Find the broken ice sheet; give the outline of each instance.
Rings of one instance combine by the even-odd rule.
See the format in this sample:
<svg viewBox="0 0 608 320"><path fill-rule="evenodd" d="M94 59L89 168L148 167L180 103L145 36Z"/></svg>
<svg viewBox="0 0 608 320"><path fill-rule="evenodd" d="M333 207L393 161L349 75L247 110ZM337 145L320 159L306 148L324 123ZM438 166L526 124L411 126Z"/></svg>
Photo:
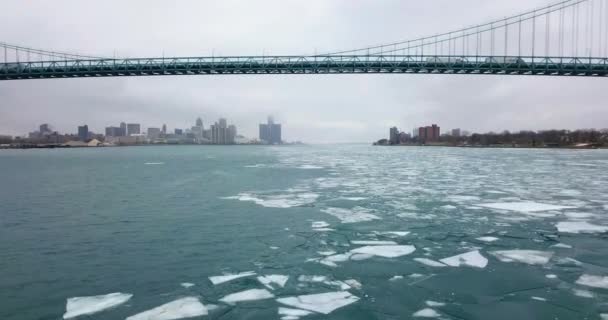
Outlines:
<svg viewBox="0 0 608 320"><path fill-rule="evenodd" d="M253 271L246 271L248 272L243 272L235 274L227 274L220 276L215 276L209 277L209 280L215 285L234 280L239 278L253 276L257 274Z"/></svg>
<svg viewBox="0 0 608 320"><path fill-rule="evenodd" d="M440 260L440 262L453 267L467 266L479 268L484 268L487 266L488 260L476 250L446 258Z"/></svg>
<svg viewBox="0 0 608 320"><path fill-rule="evenodd" d="M232 304L238 302L253 301L274 298L274 295L265 289L251 289L227 295L219 300L225 303Z"/></svg>
<svg viewBox="0 0 608 320"><path fill-rule="evenodd" d="M68 319L84 315L89 315L111 308L115 307L128 301L133 295L131 294L117 292L103 295L80 297L75 297L67 299L66 307L66 311L62 318Z"/></svg>
<svg viewBox="0 0 608 320"><path fill-rule="evenodd" d="M523 202L511 202L489 203L477 204L477 206L493 209L514 211L522 213L528 213L541 211L558 210L569 209L575 207L568 206L554 205L534 202L528 201Z"/></svg>
<svg viewBox="0 0 608 320"><path fill-rule="evenodd" d="M286 305L297 308L316 312L324 314L328 314L339 308L343 307L358 301L359 298L346 291L339 291L337 292L331 292L296 296L277 299L277 302Z"/></svg>
<svg viewBox="0 0 608 320"><path fill-rule="evenodd" d="M528 264L533 265L542 265L546 264L550 260L553 255L553 252L549 252L533 250L504 250L500 251L494 251L488 252L494 256L498 259L503 262L519 262Z"/></svg>
<svg viewBox="0 0 608 320"><path fill-rule="evenodd" d="M272 274L274 275L269 275L261 276L257 277L258 281L268 288L272 290L274 290L273 284L279 287L284 287L290 276L284 275Z"/></svg>
<svg viewBox="0 0 608 320"><path fill-rule="evenodd" d="M198 298L194 297L185 297L162 305L129 317L125 320L172 320L185 318L189 318L206 315L208 314L208 309L202 304Z"/></svg>

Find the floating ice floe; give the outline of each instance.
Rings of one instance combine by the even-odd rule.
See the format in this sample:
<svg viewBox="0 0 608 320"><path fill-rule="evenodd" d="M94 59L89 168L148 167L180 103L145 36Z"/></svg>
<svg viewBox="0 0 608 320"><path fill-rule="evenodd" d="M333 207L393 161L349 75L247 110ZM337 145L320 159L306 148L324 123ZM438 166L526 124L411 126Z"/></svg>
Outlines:
<svg viewBox="0 0 608 320"><path fill-rule="evenodd" d="M358 201L365 200L368 198L362 197L342 197L339 199L342 199L352 201Z"/></svg>
<svg viewBox="0 0 608 320"><path fill-rule="evenodd" d="M147 162L143 164L147 165L162 165L165 163L163 162Z"/></svg>
<svg viewBox="0 0 608 320"><path fill-rule="evenodd" d="M388 280L390 281L393 281L402 280L404 277L400 275L397 275L392 277Z"/></svg>
<svg viewBox="0 0 608 320"><path fill-rule="evenodd" d="M485 242L493 242L499 240L499 238L490 236L482 236L484 237L480 237L476 238L477 240Z"/></svg>
<svg viewBox="0 0 608 320"><path fill-rule="evenodd" d="M440 317L440 314L433 309L429 308L425 308L416 312L411 316L415 317L430 318L435 318Z"/></svg>
<svg viewBox="0 0 608 320"><path fill-rule="evenodd" d="M457 207L452 205L444 205L440 207L441 209L446 210L453 210L457 209Z"/></svg>
<svg viewBox="0 0 608 320"><path fill-rule="evenodd" d="M207 315L209 310L202 304L198 298L194 297L185 297L143 312L129 317L125 320L172 320L185 318L189 318Z"/></svg>
<svg viewBox="0 0 608 320"><path fill-rule="evenodd" d="M308 204L315 202L319 195L314 193L293 193L281 195L268 195L263 198L249 193L241 193L236 196L224 197L221 199L235 199L241 201L249 201L261 206L273 208L287 208L300 206Z"/></svg>
<svg viewBox="0 0 608 320"><path fill-rule="evenodd" d="M276 299L277 302L285 305L297 308L316 312L324 314L328 314L339 308L343 307L358 301L359 298L346 291L341 291L337 292L330 292L317 294L303 295Z"/></svg>
<svg viewBox="0 0 608 320"><path fill-rule="evenodd" d="M392 237L402 237L406 236L412 232L406 231L373 231L373 234L380 235L382 235Z"/></svg>
<svg viewBox="0 0 608 320"><path fill-rule="evenodd" d="M570 209L575 207L567 206L555 205L539 203L535 202L502 202L498 203L489 203L477 204L477 206L494 209L514 211L524 213L529 213L543 211L557 210Z"/></svg>
<svg viewBox="0 0 608 320"><path fill-rule="evenodd" d="M590 287L608 289L608 276L601 276L582 274L576 282L578 284Z"/></svg>
<svg viewBox="0 0 608 320"><path fill-rule="evenodd" d="M336 251L330 250L326 250L328 251L317 251L318 254L324 256L330 256L336 254Z"/></svg>
<svg viewBox="0 0 608 320"><path fill-rule="evenodd" d="M181 283L180 285L185 288L189 288L193 286L195 286L195 284L194 283L184 282L185 283Z"/></svg>
<svg viewBox="0 0 608 320"><path fill-rule="evenodd" d="M312 228L322 228L329 227L330 225L330 224L324 221L313 221L311 225Z"/></svg>
<svg viewBox="0 0 608 320"><path fill-rule="evenodd" d="M557 275L553 274L549 274L545 275L546 278L551 279L556 279L557 277Z"/></svg>
<svg viewBox="0 0 608 320"><path fill-rule="evenodd" d="M594 225L586 221L563 221L557 223L556 226L559 232L570 233L601 233L608 232L608 226Z"/></svg>
<svg viewBox="0 0 608 320"><path fill-rule="evenodd" d="M543 302L547 301L547 299L542 297L532 296L531 299L539 301L543 301Z"/></svg>
<svg viewBox="0 0 608 320"><path fill-rule="evenodd" d="M414 258L413 260L428 266L433 267L446 267L446 265L440 262L426 258Z"/></svg>
<svg viewBox="0 0 608 320"><path fill-rule="evenodd" d="M388 241L368 240L354 240L350 242L352 243L350 244L359 245L397 245L397 243L393 241Z"/></svg>
<svg viewBox="0 0 608 320"><path fill-rule="evenodd" d="M579 289L573 289L573 294L579 297L588 298L594 298L594 296L593 292L587 290Z"/></svg>
<svg viewBox="0 0 608 320"><path fill-rule="evenodd" d="M560 243L553 245L550 247L557 248L571 249L572 247L573 246L569 245L563 243Z"/></svg>
<svg viewBox="0 0 608 320"><path fill-rule="evenodd" d="M277 246L270 246L269 249L273 250L277 250L280 248Z"/></svg>
<svg viewBox="0 0 608 320"><path fill-rule="evenodd" d="M487 266L488 260L477 250L465 253L446 258L440 260L440 262L453 267L467 266L479 268L484 268Z"/></svg>
<svg viewBox="0 0 608 320"><path fill-rule="evenodd" d="M89 315L108 309L115 307L128 301L133 295L131 294L117 292L103 295L79 297L67 298L66 311L62 318L68 319L84 315Z"/></svg>
<svg viewBox="0 0 608 320"><path fill-rule="evenodd" d="M424 303L428 306L431 307L442 307L446 305L446 304L442 302L439 302L428 300Z"/></svg>
<svg viewBox="0 0 608 320"><path fill-rule="evenodd" d="M323 169L323 167L314 165L304 164L306 165L302 165L296 168L300 169L304 169L306 170L315 169Z"/></svg>
<svg viewBox="0 0 608 320"><path fill-rule="evenodd" d="M283 307L279 307L278 310L278 314L283 317L281 317L281 320L297 320L301 317L313 314L313 312L305 310L288 308Z"/></svg>
<svg viewBox="0 0 608 320"><path fill-rule="evenodd" d="M582 212L567 212L563 214L569 219L576 220L592 218L596 215L592 213Z"/></svg>
<svg viewBox="0 0 608 320"><path fill-rule="evenodd" d="M320 210L339 219L343 223L353 223L369 221L376 220L380 220L381 218L375 215L370 213L370 210L361 207L357 207L350 209L330 207Z"/></svg>
<svg viewBox="0 0 608 320"><path fill-rule="evenodd" d="M257 274L253 271L246 271L248 272L243 272L236 274L227 274L220 276L213 276L209 277L209 279L212 283L212 284L216 285L234 280L239 278L253 276Z"/></svg>
<svg viewBox="0 0 608 320"><path fill-rule="evenodd" d="M362 284L358 281L354 279L350 279L343 281L352 288L356 289L360 289L362 288Z"/></svg>
<svg viewBox="0 0 608 320"><path fill-rule="evenodd" d="M354 249L349 252L356 254L367 254L371 255L384 257L389 258L393 258L402 256L407 255L412 253L417 249L412 245L381 245L377 246L367 246Z"/></svg>
<svg viewBox="0 0 608 320"><path fill-rule="evenodd" d="M519 262L528 264L533 265L542 265L546 264L550 260L554 253L553 252L549 252L533 250L504 250L500 251L494 251L488 252L494 256L498 259L503 262Z"/></svg>
<svg viewBox="0 0 608 320"><path fill-rule="evenodd" d="M225 303L232 304L239 302L251 301L269 299L274 297L274 295L265 289L250 289L239 292L227 295L219 300Z"/></svg>
<svg viewBox="0 0 608 320"><path fill-rule="evenodd" d="M481 199L477 196L459 195L454 195L446 197L450 200L458 202L477 201L478 201Z"/></svg>
<svg viewBox="0 0 608 320"><path fill-rule="evenodd" d="M298 277L298 281L301 282L305 282L322 283L329 286L334 286L341 290L348 290L352 287L345 282L337 280L330 280L325 276L311 275L313 276L304 275L302 275Z"/></svg>
<svg viewBox="0 0 608 320"><path fill-rule="evenodd" d="M265 286L270 289L272 290L276 289L271 285L276 285L280 287L284 287L289 278L290 277L286 275L282 275L274 274L275 275L271 275L261 276L257 277L257 280Z"/></svg>
<svg viewBox="0 0 608 320"><path fill-rule="evenodd" d="M603 313L605 314L600 314L600 316L601 320L608 320L608 313Z"/></svg>

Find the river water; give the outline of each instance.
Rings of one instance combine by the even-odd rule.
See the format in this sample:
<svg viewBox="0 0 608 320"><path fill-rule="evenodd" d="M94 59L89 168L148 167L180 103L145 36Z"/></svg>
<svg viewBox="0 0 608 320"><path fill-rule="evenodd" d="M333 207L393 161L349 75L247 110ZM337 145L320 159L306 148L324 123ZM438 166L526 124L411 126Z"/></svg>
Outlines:
<svg viewBox="0 0 608 320"><path fill-rule="evenodd" d="M375 147L364 145L329 145L325 146L201 146L173 146L45 150L0 150L0 319L181 319L406 319L608 319L608 150L477 149L429 147Z"/></svg>

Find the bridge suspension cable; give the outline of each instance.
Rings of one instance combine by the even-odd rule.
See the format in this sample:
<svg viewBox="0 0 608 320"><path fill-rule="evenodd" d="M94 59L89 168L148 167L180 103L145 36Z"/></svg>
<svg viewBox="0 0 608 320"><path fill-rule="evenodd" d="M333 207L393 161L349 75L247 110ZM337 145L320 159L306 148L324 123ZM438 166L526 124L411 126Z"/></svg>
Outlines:
<svg viewBox="0 0 608 320"><path fill-rule="evenodd" d="M436 56L478 56L482 55L491 56L536 56L540 54L545 56L562 57L565 53L574 57L578 56L582 26L585 27L582 47L587 57L594 56L599 57L608 56L608 7L607 0L565 0L516 15L461 29L419 38L349 50L330 52L324 56L341 55L410 55L411 51L429 53ZM572 20L570 30L566 26L566 21ZM596 39L594 31L603 30ZM470 48L468 43L471 37L474 48ZM584 10L585 18L580 18L581 10ZM565 45L569 39L573 45ZM503 38L502 44L495 40ZM447 52L443 47L447 42Z"/></svg>
<svg viewBox="0 0 608 320"><path fill-rule="evenodd" d="M65 60L81 60L100 59L104 59L103 57L70 53L65 52L53 51L25 47L17 45L0 42L0 53L2 57L1 61L5 63L13 62L17 63L21 62L42 61Z"/></svg>

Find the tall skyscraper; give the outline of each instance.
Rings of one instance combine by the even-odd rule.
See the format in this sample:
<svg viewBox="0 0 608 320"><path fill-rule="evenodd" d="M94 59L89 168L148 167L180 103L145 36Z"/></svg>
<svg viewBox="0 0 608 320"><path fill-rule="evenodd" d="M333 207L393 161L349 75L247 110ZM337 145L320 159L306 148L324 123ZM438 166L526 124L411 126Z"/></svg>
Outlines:
<svg viewBox="0 0 608 320"><path fill-rule="evenodd" d="M282 144L282 139L281 124L275 124L272 116L268 116L267 124L259 124L259 139L264 142L270 144Z"/></svg>
<svg viewBox="0 0 608 320"><path fill-rule="evenodd" d="M458 128L454 129L452 129L452 136L456 137L460 137L461 135L461 130Z"/></svg>
<svg viewBox="0 0 608 320"><path fill-rule="evenodd" d="M149 139L156 139L160 136L161 130L160 128L148 128L147 131L147 135Z"/></svg>
<svg viewBox="0 0 608 320"><path fill-rule="evenodd" d="M167 131L167 129L166 124L163 124L161 133L164 135L166 135Z"/></svg>
<svg viewBox="0 0 608 320"><path fill-rule="evenodd" d="M236 136L237 131L236 126L232 125L228 126L225 118L220 118L219 121L214 123L211 127L211 139L213 144L234 144Z"/></svg>
<svg viewBox="0 0 608 320"><path fill-rule="evenodd" d="M424 142L435 142L439 141L440 135L440 127L435 124L432 124L434 125L424 127L420 127L418 131L418 137L419 141Z"/></svg>
<svg viewBox="0 0 608 320"><path fill-rule="evenodd" d="M47 123L43 124L42 123L39 127L40 131L39 129L41 135L50 134L52 131L49 124Z"/></svg>
<svg viewBox="0 0 608 320"><path fill-rule="evenodd" d="M399 142L399 131L397 127L393 127L389 129L389 143L392 144L398 144Z"/></svg>
<svg viewBox="0 0 608 320"><path fill-rule="evenodd" d="M78 134L79 140L84 141L86 141L87 140L89 136L88 125L84 124L86 125L80 126L78 126Z"/></svg>
<svg viewBox="0 0 608 320"><path fill-rule="evenodd" d="M127 136L127 124L125 122L121 122L120 125L121 132L120 136Z"/></svg>
<svg viewBox="0 0 608 320"><path fill-rule="evenodd" d="M201 127L203 127L203 122L201 118L199 116L196 121L196 126Z"/></svg>
<svg viewBox="0 0 608 320"><path fill-rule="evenodd" d="M127 123L127 134L128 136L136 134L140 134L141 131L140 124L133 123L129 123L128 125ZM122 124L121 125L122 127Z"/></svg>
<svg viewBox="0 0 608 320"><path fill-rule="evenodd" d="M191 131L195 138L200 141L203 137L204 130L203 123L202 119L199 116L196 120L195 124L196 125L191 128Z"/></svg>

